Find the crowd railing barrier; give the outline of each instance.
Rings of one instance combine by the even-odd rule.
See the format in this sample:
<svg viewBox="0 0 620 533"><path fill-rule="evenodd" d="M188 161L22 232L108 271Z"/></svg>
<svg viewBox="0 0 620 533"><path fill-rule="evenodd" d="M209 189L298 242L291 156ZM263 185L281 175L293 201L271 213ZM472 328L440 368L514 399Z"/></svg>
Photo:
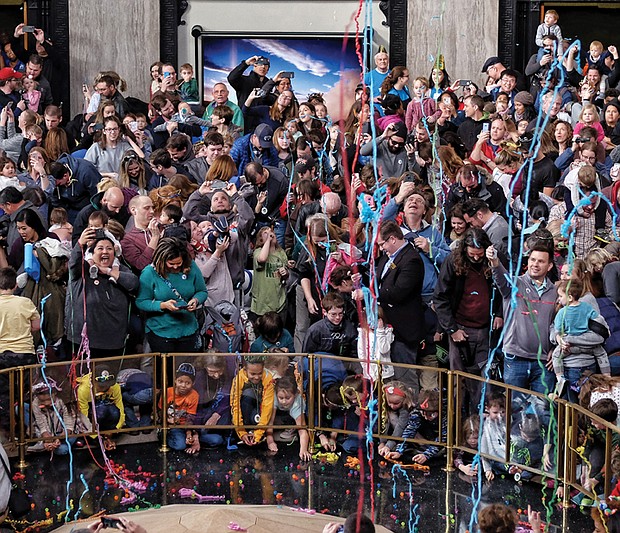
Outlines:
<svg viewBox="0 0 620 533"><path fill-rule="evenodd" d="M97 370L98 365L107 364L115 374L124 368L138 368L150 374L153 384L152 425L103 430L97 427L91 413L87 430L71 433L71 437L91 439L95 436L153 430L161 431L161 452L168 452L167 433L175 427L167 419L167 388L174 385L174 371L181 362L192 362L196 368L206 373L203 358L207 355L235 359L237 366L245 355L261 356L280 355L296 361L296 370L302 385L306 408L306 424L301 428L309 431L311 444L317 432L335 432L341 435L357 435L362 440L371 435L373 439L386 439L401 442L405 439L387 435L385 420L385 403L382 374L384 364L379 361L367 361L322 354L184 354L151 353L116 357L30 365L0 370L0 400L9 426L3 425L9 440L18 447L18 468L27 467L26 448L42 440L33 435L33 417L27 415L33 400L30 384L52 377L63 390L57 393L67 402L74 402L77 379ZM440 406L438 427L448 426L444 436L440 428L437 441L413 438L406 443L437 446L445 450L445 467L447 471L454 471L454 452L459 451L475 454L479 451L469 447L462 437L461 431L467 394L498 393L504 395L506 410L504 455L500 457L480 453L482 458L518 468L520 473L554 481L564 487L563 504L568 507L571 489L576 489L595 499L597 494L609 495L611 490L613 442L620 442L620 427L601 419L579 405L558 398L551 394L542 394L463 372L416 365L389 363L392 368L417 374L423 372L438 384ZM375 376L372 410L378 414L371 432L361 428L333 428L322 424L324 409L322 394L326 380L323 370L328 361L339 361L355 372L363 370ZM510 452L520 420L526 412L534 412L540 419L545 437L546 450L549 460L547 466L536 467ZM602 489L582 482L584 469L589 463L583 452L583 437L593 432L593 422L598 425L605 434L604 463L601 470L606 473ZM294 425L244 425L244 429L301 429ZM233 431L242 426L218 425L207 428ZM204 425L181 426L188 429L206 429Z"/></svg>

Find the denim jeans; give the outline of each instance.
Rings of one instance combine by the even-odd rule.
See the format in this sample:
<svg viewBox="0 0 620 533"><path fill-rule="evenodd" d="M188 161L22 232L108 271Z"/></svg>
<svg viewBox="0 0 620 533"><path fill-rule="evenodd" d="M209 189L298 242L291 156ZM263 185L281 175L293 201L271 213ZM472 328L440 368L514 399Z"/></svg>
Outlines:
<svg viewBox="0 0 620 533"><path fill-rule="evenodd" d="M572 403L579 403L578 393L572 387L577 385L584 372L589 370L593 373L597 373L597 367L596 363L594 363L585 367L564 367L564 375L567 381L565 392L562 396L567 399Z"/></svg>
<svg viewBox="0 0 620 533"><path fill-rule="evenodd" d="M184 450L187 448L186 439L186 430L184 429L174 428L176 429L169 429L167 435L167 442L168 446L174 450Z"/></svg>
<svg viewBox="0 0 620 533"><path fill-rule="evenodd" d="M200 442L206 444L207 446L214 447L222 446L225 442L224 436L218 431L212 430L208 430L204 429L199 431L199 438Z"/></svg>
<svg viewBox="0 0 620 533"><path fill-rule="evenodd" d="M546 361L541 359L540 363L535 359L528 359L510 354L506 353L504 364L504 380L506 384L526 389L545 394L553 390L555 379L555 375L544 367Z"/></svg>
<svg viewBox="0 0 620 533"><path fill-rule="evenodd" d="M279 245L283 248L285 248L285 233L287 225L285 221L281 219L277 219L275 223L274 232L276 236L276 239Z"/></svg>
<svg viewBox="0 0 620 533"><path fill-rule="evenodd" d="M115 429L120 419L120 410L112 403L108 401L101 401L96 403L95 407L98 425L99 425L99 429L103 431Z"/></svg>
<svg viewBox="0 0 620 533"><path fill-rule="evenodd" d="M152 396L153 392L152 388L146 388L133 394L123 391L122 396L125 409L125 414L126 426L131 428L138 427L145 427L151 425L152 421L151 415L152 411ZM138 419L133 408L135 406L139 406L140 418Z"/></svg>

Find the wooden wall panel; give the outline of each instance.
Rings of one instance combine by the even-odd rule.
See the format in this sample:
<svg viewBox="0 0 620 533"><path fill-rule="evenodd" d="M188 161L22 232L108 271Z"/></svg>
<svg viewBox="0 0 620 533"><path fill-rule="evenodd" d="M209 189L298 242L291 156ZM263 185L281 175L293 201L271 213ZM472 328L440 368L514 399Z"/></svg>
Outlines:
<svg viewBox="0 0 620 533"><path fill-rule="evenodd" d="M479 72L487 57L498 55L498 34L499 4L497 0L472 0L465 2L458 0L446 0L442 2L431 2L424 0L409 1L408 24L408 64L412 84L414 76L429 76L433 66L433 59L439 50L444 56L447 70L452 79L470 79L479 84L484 82L487 77ZM446 10L441 11L444 5Z"/></svg>
<svg viewBox="0 0 620 533"><path fill-rule="evenodd" d="M159 59L160 43L160 3L152 0L69 0L69 40L71 91L71 109L73 114L80 113L83 105L81 87L86 78L91 85L96 73L101 70L116 70L127 82L128 88L124 95L148 100L150 81L149 65Z"/></svg>

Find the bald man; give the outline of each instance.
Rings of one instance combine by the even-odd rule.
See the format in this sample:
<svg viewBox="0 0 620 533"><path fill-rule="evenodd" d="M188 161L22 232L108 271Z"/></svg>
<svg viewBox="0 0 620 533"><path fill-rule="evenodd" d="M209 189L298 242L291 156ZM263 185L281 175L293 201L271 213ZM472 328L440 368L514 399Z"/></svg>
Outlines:
<svg viewBox="0 0 620 533"><path fill-rule="evenodd" d="M157 246L160 236L160 232L158 221L154 216L153 201L147 196L134 196L129 203L129 210L133 218L134 226L131 230L127 231L121 242L121 246L123 251L123 257L135 273L139 274L145 267L151 263L154 251Z"/></svg>
<svg viewBox="0 0 620 533"><path fill-rule="evenodd" d="M117 221L125 227L129 219L129 213L125 206L125 200L123 192L119 187L112 187L104 192L100 192L91 198L90 204L86 206L78 213L73 226L74 229L72 237L74 247L79 237L88 225L88 220L91 214L96 211L103 211L108 217Z"/></svg>

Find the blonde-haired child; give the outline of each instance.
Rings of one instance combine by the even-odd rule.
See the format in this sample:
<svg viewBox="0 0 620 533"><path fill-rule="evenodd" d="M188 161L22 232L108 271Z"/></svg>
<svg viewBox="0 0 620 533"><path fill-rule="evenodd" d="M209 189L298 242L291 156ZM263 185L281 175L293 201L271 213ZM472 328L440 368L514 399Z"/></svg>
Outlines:
<svg viewBox="0 0 620 533"><path fill-rule="evenodd" d="M578 121L573 131L573 141L580 137L581 130L585 127L590 127L595 129L597 133L597 142L601 142L605 139L605 134L600 122L600 117L596 106L592 104L585 104L582 108Z"/></svg>
<svg viewBox="0 0 620 533"><path fill-rule="evenodd" d="M41 98L41 91L37 89L39 89L39 83L35 80L28 77L24 77L22 81L23 87L26 92L23 94L23 99L26 103L28 108L36 113L38 110Z"/></svg>
<svg viewBox="0 0 620 533"><path fill-rule="evenodd" d="M393 381L383 386L384 401L386 408L387 420L386 435L393 437L402 437L403 432L407 425L414 403L411 391L405 384L399 381ZM378 448L378 453L383 456L395 449L397 441L385 438L381 438Z"/></svg>
<svg viewBox="0 0 620 533"><path fill-rule="evenodd" d="M259 230L256 239L256 244L253 258L254 274L252 290L251 312L257 315L261 316L270 311L281 313L286 305L286 290L285 283L289 273L287 266L288 260L286 253L278 244L275 233L272 228L266 226ZM261 193L258 200L257 209L262 208Z"/></svg>
<svg viewBox="0 0 620 533"><path fill-rule="evenodd" d="M437 108L437 103L434 99L427 95L429 84L428 80L424 77L417 77L414 82L413 86L411 102L408 104L405 117L405 123L408 131L412 131L421 119L425 118L428 123L434 123L441 115L441 110Z"/></svg>

